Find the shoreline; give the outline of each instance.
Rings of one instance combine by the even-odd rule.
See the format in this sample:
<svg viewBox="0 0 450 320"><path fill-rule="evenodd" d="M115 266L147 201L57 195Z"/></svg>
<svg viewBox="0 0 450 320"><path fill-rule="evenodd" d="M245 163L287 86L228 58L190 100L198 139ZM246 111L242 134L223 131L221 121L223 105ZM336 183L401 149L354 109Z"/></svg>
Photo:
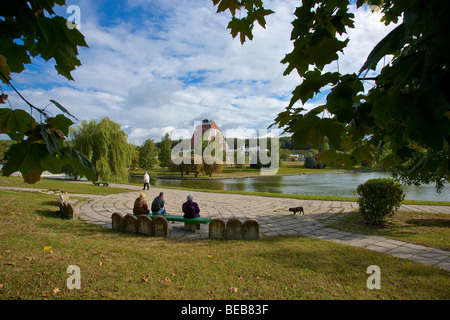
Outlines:
<svg viewBox="0 0 450 320"><path fill-rule="evenodd" d="M387 172L384 170L351 170L347 171L337 171L315 172L310 172L298 173L286 174L264 175L248 175L244 176L224 177L188 177L166 176L162 176L158 175L157 178L163 180L215 180L236 179L259 178L268 178L288 176L316 175L317 174L349 174L360 173L383 172ZM129 174L129 178L142 178L142 175Z"/></svg>

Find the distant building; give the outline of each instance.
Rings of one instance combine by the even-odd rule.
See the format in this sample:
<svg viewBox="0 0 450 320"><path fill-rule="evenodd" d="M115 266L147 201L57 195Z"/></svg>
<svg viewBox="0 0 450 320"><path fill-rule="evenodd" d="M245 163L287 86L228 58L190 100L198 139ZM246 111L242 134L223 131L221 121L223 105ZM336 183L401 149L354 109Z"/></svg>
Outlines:
<svg viewBox="0 0 450 320"><path fill-rule="evenodd" d="M197 139L201 139L206 133L207 135L207 141L209 142L218 135L222 137L223 143L223 149L227 151L229 147L221 130L213 120L204 119L201 124L196 127L194 131L193 135L191 139L191 149L195 149L195 137L197 137Z"/></svg>

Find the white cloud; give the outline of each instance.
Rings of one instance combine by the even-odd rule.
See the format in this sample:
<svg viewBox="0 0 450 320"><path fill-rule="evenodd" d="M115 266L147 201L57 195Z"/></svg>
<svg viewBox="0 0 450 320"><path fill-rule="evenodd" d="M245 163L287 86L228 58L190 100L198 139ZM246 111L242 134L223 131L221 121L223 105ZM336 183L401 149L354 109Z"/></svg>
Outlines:
<svg viewBox="0 0 450 320"><path fill-rule="evenodd" d="M288 105L292 91L299 83L299 77L294 72L288 76L282 76L286 66L279 63L292 48L290 37L294 10L298 0L265 0L266 7L275 10L275 14L268 16L266 30L256 24L254 31L254 40L241 45L238 38L233 40L226 27L230 18L228 14L217 14L211 0L186 0L168 1L164 0L88 1L84 0L67 4L77 4L81 7L82 31L90 48L80 50L80 59L84 65L72 73L76 82L70 82L57 75L51 64L38 63L39 67L22 73L16 77L22 93L33 103L43 106L47 105L49 99L55 99L80 119L99 119L105 116L121 124L128 134L130 143L141 144L149 137L158 141L168 131L173 139L190 136L195 121L212 118L224 130L234 128L239 135L251 132L256 128L267 128L279 113ZM364 62L370 50L386 32L377 15L361 9L356 11L356 28L350 31L350 43L339 63L340 72L357 72ZM313 100L305 104L306 109L315 106L319 103Z"/></svg>

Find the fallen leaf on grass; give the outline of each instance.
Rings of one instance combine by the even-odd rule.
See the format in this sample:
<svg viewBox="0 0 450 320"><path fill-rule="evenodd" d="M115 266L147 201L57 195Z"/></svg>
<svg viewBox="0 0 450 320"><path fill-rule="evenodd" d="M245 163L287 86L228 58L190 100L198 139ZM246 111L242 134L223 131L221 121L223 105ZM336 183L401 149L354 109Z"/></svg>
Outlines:
<svg viewBox="0 0 450 320"><path fill-rule="evenodd" d="M229 290L231 293L236 293L238 290L238 288L234 287L230 287Z"/></svg>

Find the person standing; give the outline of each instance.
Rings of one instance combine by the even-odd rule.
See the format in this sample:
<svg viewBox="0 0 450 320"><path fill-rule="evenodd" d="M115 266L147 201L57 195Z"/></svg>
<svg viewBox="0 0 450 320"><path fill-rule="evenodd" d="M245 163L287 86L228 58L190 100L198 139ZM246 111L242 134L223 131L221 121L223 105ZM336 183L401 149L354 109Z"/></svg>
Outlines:
<svg viewBox="0 0 450 320"><path fill-rule="evenodd" d="M145 172L143 177L143 181L144 185L143 190L145 190L146 186L148 191L149 189L149 185L150 187L149 183L150 178L147 172Z"/></svg>

